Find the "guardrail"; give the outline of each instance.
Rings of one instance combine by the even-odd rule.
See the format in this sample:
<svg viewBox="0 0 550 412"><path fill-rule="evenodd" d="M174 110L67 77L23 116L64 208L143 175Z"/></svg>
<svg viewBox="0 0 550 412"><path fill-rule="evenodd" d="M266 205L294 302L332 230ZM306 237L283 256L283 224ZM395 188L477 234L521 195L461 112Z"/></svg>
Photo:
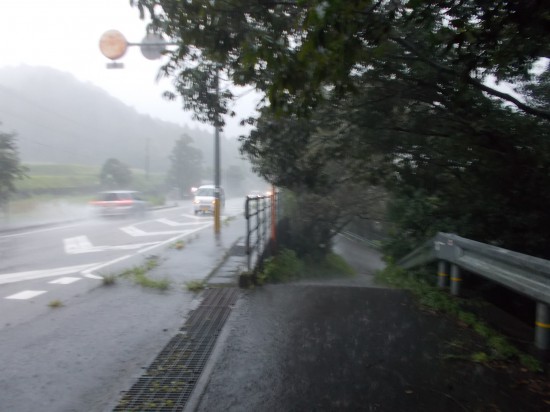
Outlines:
<svg viewBox="0 0 550 412"><path fill-rule="evenodd" d="M348 239L357 241L365 244L374 249L379 250L381 249L381 242L365 238L358 235L350 231L345 230L340 232L340 236L341 235Z"/></svg>
<svg viewBox="0 0 550 412"><path fill-rule="evenodd" d="M246 232L247 232L246 239L247 268L249 272L257 270L263 263L267 249L270 244L275 248L276 236L276 224L278 215L278 193L274 192L269 196L247 196L245 204Z"/></svg>
<svg viewBox="0 0 550 412"><path fill-rule="evenodd" d="M461 269L484 277L515 291L536 301L535 338L535 347L546 350L550 349L550 261L515 252L457 236L453 234L439 233L417 249L401 259L396 264L407 269L438 261L438 286L444 288L450 285L450 290L453 295L459 295L462 282Z"/></svg>

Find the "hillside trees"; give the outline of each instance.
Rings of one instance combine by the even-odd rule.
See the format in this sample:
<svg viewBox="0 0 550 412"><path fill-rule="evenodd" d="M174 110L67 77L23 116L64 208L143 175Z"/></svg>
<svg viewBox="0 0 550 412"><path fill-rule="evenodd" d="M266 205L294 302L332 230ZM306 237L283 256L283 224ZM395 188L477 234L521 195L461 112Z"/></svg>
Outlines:
<svg viewBox="0 0 550 412"><path fill-rule="evenodd" d="M102 167L100 174L100 183L103 188L110 189L128 189L128 187L132 182L133 176L131 171L127 165L115 158L110 158L105 161Z"/></svg>
<svg viewBox="0 0 550 412"><path fill-rule="evenodd" d="M17 179L21 179L25 176L26 168L21 165L15 140L16 136L14 133L8 133L0 131L0 208L8 201L10 197L16 190L14 183Z"/></svg>
<svg viewBox="0 0 550 412"><path fill-rule="evenodd" d="M170 166L167 175L166 180L169 187L179 189L180 196L190 192L191 187L200 183L202 171L202 153L197 149L191 146L193 140L187 135L182 135L176 142L170 156Z"/></svg>

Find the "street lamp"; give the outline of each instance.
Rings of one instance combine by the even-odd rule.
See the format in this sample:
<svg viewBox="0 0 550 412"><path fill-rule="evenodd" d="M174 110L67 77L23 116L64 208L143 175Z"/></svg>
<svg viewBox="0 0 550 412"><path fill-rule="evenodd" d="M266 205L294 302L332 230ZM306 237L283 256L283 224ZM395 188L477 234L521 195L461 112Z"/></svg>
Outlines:
<svg viewBox="0 0 550 412"><path fill-rule="evenodd" d="M144 57L150 60L155 60L160 58L167 45L175 45L179 44L166 42L160 35L152 33L148 33L141 43L129 43L121 32L114 30L107 30L100 38L99 46L102 54L113 62L107 63L107 68L112 69L118 69L124 67L122 63L115 61L124 56L129 46L139 46ZM221 192L220 159L220 128L218 116L216 116L214 127L215 127L214 139L214 178L215 194L214 217L214 231L217 236L221 230ZM219 102L219 69L216 68L215 78L216 96L217 102Z"/></svg>

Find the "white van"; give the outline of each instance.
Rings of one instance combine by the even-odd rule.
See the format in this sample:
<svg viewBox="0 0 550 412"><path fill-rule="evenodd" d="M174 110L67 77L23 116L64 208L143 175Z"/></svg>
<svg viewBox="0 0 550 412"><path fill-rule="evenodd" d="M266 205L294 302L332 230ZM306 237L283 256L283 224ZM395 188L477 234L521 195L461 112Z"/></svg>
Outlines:
<svg viewBox="0 0 550 412"><path fill-rule="evenodd" d="M193 205L195 214L202 213L214 213L215 189L215 185L202 185L195 191L194 196ZM221 208L225 207L225 196L223 188L219 187Z"/></svg>

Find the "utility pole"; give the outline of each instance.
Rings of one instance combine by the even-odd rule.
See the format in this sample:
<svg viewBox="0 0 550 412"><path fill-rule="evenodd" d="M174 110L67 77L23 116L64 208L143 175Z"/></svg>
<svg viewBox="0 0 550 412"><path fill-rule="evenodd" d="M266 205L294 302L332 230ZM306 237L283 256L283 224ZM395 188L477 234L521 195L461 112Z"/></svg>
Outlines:
<svg viewBox="0 0 550 412"><path fill-rule="evenodd" d="M109 58L112 62L107 64L107 68L112 69L120 69L124 67L122 63L115 61L124 56L129 46L139 46L144 57L150 60L155 60L160 58L164 50L166 45L178 45L174 43L165 42L160 35L152 33L148 33L141 43L131 43L127 41L123 34L116 30L110 30L102 34L99 45L101 51L105 57ZM214 231L217 236L221 230L221 185L220 162L220 128L219 113L217 109L215 116L214 123L215 130L214 137L214 179L215 193L214 216ZM219 68L216 66L215 73L216 103L219 108L220 97L219 86ZM146 170L147 178L149 175L149 139L147 139L146 146Z"/></svg>
<svg viewBox="0 0 550 412"><path fill-rule="evenodd" d="M221 230L221 196L220 159L220 136L219 113L217 113L214 121L215 127L214 140L214 176L215 194L214 227L214 231L217 236ZM216 102L219 106L219 69L216 68L215 78L216 96Z"/></svg>
<svg viewBox="0 0 550 412"><path fill-rule="evenodd" d="M145 155L145 167L146 179L149 180L150 162L150 148L149 143L150 145L150 141L149 137L146 138Z"/></svg>

